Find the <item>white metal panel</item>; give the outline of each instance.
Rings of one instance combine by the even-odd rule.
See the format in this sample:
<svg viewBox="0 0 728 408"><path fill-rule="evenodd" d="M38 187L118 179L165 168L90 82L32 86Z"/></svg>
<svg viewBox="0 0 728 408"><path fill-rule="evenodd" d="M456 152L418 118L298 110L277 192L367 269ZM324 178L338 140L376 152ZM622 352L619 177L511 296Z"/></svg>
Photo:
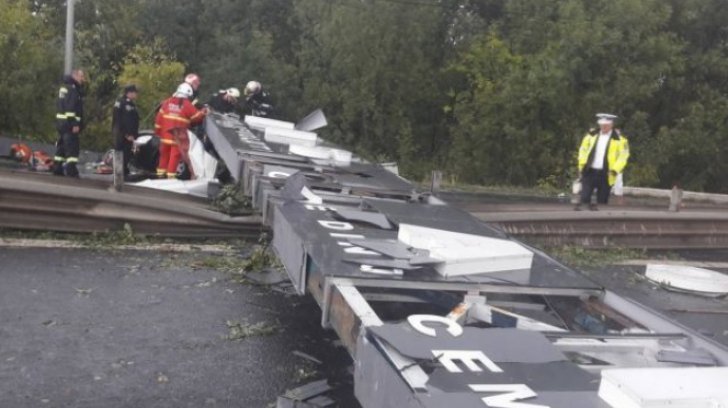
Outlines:
<svg viewBox="0 0 728 408"><path fill-rule="evenodd" d="M435 266L438 272L445 277L507 271L526 270L530 269L534 253L518 243L507 240L441 230L407 224L399 224L398 240L413 247L428 250L432 258L439 259L444 262Z"/></svg>
<svg viewBox="0 0 728 408"><path fill-rule="evenodd" d="M267 127L265 129L264 138L266 142L284 144L300 144L306 146L315 146L317 142L318 138L316 133L275 127Z"/></svg>
<svg viewBox="0 0 728 408"><path fill-rule="evenodd" d="M288 129L294 129L295 126L294 123L272 119L246 115L244 119L245 123L252 128L263 130L268 127L274 127Z"/></svg>
<svg viewBox="0 0 728 408"><path fill-rule="evenodd" d="M687 368L646 368L603 370L599 392L599 396L613 407L620 408L728 408L728 367L713 367L703 368L689 367Z"/></svg>

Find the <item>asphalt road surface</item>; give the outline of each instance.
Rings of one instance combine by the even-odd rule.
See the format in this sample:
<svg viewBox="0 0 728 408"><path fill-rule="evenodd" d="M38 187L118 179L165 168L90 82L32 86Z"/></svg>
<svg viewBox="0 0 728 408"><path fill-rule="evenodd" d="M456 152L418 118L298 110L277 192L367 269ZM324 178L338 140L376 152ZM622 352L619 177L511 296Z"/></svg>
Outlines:
<svg viewBox="0 0 728 408"><path fill-rule="evenodd" d="M320 311L309 297L287 296L264 287L239 284L231 281L225 272L189 266L204 254L171 255L162 253L53 249L0 249L0 407L254 407L272 407L278 395L295 386L326 377L335 387L335 397L342 407L358 407L352 396L349 355L336 342L334 333L320 328ZM271 335L255 335L237 340L227 339L231 332L228 322L243 326L259 323L277 332ZM302 352L323 361L319 364L294 355L293 351Z"/></svg>

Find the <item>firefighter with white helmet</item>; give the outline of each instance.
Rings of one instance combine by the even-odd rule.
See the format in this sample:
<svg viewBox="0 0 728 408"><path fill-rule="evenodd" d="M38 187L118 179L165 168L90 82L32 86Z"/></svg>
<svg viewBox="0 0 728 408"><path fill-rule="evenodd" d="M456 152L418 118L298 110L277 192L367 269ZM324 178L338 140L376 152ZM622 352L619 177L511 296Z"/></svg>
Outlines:
<svg viewBox="0 0 728 408"><path fill-rule="evenodd" d="M219 91L212 96L208 102L208 106L212 108L214 111L222 113L234 113L238 105L238 100L241 94L239 90L233 87L233 88L224 89Z"/></svg>
<svg viewBox="0 0 728 408"><path fill-rule="evenodd" d="M188 129L201 123L207 113L205 109L200 110L195 107L190 100L194 93L193 86L186 82L179 85L173 96L165 100L161 105L155 121L158 134L160 138L160 157L157 169L157 177L175 177L180 158L188 163L187 151L189 140L186 133Z"/></svg>
<svg viewBox="0 0 728 408"><path fill-rule="evenodd" d="M273 111L273 107L267 101L269 95L264 91L260 82L256 81L249 81L244 88L244 97L245 95L244 108L245 112L254 116L268 116Z"/></svg>
<svg viewBox="0 0 728 408"><path fill-rule="evenodd" d="M257 81L249 81L246 85L244 90L246 97L256 94L258 94L262 89L262 85Z"/></svg>

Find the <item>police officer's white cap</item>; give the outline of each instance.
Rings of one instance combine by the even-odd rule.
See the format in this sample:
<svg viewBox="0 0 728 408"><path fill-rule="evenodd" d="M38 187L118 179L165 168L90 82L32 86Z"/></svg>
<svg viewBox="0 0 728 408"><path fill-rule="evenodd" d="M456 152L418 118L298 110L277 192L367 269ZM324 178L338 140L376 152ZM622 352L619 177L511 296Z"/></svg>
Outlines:
<svg viewBox="0 0 728 408"><path fill-rule="evenodd" d="M618 118L616 115L607 113L599 113L595 115L598 119L598 124L611 124L615 121L614 120Z"/></svg>

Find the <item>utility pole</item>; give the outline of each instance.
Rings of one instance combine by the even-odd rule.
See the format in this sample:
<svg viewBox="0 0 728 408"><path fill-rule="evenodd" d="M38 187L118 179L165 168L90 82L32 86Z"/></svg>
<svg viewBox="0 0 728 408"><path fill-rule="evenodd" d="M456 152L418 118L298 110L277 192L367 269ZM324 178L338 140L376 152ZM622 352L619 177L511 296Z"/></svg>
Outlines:
<svg viewBox="0 0 728 408"><path fill-rule="evenodd" d="M66 0L67 6L65 48L64 75L70 75L73 65L73 55L74 33L74 6L75 0Z"/></svg>

